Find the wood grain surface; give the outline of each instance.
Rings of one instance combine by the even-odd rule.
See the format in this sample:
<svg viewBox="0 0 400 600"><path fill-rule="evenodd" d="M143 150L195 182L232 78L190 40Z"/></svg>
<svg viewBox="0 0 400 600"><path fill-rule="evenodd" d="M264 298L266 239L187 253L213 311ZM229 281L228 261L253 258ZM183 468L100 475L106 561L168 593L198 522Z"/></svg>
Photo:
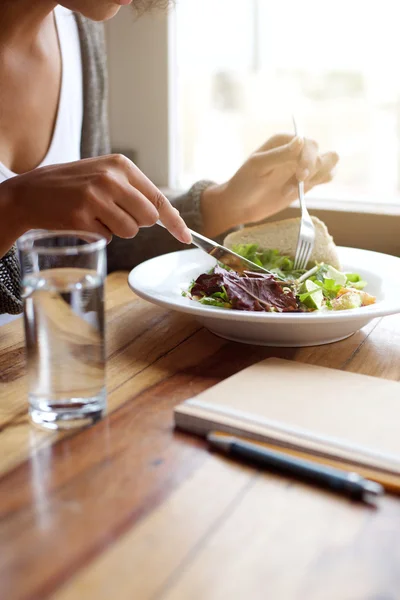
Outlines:
<svg viewBox="0 0 400 600"><path fill-rule="evenodd" d="M0 600L99 600L196 599L351 600L393 600L400 599L400 499L387 495L376 510L356 504L281 477L262 474L210 454L201 440L173 432L172 410L175 405L258 360L274 356L396 380L400 379L400 315L377 320L350 338L332 345L299 349L280 349L245 346L216 338L190 318L158 308L135 297L127 286L125 272L111 275L107 283L108 368L109 415L93 427L75 433L57 434L37 430L28 423L22 327L19 320L0 329Z"/></svg>

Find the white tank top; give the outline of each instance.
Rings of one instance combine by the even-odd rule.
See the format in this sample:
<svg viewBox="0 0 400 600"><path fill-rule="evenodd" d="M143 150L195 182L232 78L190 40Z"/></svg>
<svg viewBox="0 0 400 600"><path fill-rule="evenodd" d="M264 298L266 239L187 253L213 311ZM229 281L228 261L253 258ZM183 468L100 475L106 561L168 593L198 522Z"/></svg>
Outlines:
<svg viewBox="0 0 400 600"><path fill-rule="evenodd" d="M81 156L80 151L83 114L83 95L81 49L77 24L72 11L58 5L54 10L61 52L62 66L62 74L60 96L57 116L52 140L46 156L38 167L49 165L70 162L79 160ZM16 175L0 162L0 183ZM0 314L0 326L18 317Z"/></svg>

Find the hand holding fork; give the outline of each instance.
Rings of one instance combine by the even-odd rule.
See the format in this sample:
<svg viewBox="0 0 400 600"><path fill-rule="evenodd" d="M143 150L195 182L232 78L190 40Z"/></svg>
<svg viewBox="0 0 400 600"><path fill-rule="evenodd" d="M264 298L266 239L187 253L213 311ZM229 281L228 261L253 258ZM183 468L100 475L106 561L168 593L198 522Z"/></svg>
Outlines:
<svg viewBox="0 0 400 600"><path fill-rule="evenodd" d="M304 181L298 181L298 189L301 212L301 219L300 228L296 251L295 255L294 268L296 270L302 270L306 269L314 247L315 239L315 228L306 206L304 195ZM295 118L292 116L295 134L298 137L298 130Z"/></svg>

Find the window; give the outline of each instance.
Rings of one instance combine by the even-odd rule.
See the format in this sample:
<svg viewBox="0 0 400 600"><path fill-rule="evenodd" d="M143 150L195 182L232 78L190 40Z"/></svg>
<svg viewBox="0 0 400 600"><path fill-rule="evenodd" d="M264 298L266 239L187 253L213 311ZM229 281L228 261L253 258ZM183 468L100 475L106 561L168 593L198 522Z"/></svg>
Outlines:
<svg viewBox="0 0 400 600"><path fill-rule="evenodd" d="M219 181L229 177L249 153L276 131L292 131L291 114L295 113L304 133L318 140L322 150L335 149L340 153L341 161L335 179L329 186L320 186L313 192L314 196L361 202L400 203L400 37L398 33L398 8L395 0L380 0L379 4L362 0L338 0L330 6L320 0L197 0L178 0L176 11L176 51L178 112L176 178L180 187L186 187L199 178L208 177Z"/></svg>

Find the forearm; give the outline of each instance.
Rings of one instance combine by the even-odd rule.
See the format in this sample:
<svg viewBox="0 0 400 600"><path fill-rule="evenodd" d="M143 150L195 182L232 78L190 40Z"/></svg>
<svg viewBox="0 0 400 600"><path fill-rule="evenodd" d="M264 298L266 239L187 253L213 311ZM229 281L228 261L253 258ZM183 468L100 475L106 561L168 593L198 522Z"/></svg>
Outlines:
<svg viewBox="0 0 400 600"><path fill-rule="evenodd" d="M10 250L15 243L18 237L8 231L6 226L3 232L3 224L0 225L0 259L4 257ZM1 220L1 214L0 217Z"/></svg>
<svg viewBox="0 0 400 600"><path fill-rule="evenodd" d="M19 212L19 208L11 195L5 182L0 185L0 258L5 256L12 247L18 238L24 231L23 220Z"/></svg>

